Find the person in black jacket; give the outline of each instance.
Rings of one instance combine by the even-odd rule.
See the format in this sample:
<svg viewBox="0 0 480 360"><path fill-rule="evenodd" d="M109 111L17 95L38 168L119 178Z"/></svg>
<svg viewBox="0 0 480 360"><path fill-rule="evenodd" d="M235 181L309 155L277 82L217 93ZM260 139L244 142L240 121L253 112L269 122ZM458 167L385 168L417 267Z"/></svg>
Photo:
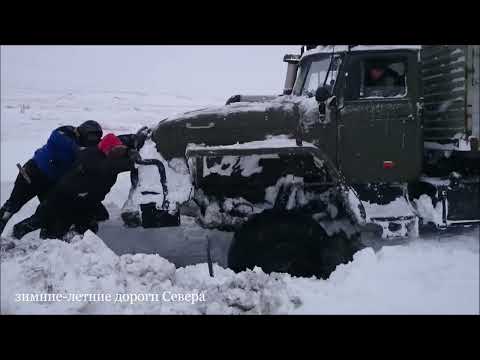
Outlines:
<svg viewBox="0 0 480 360"><path fill-rule="evenodd" d="M20 168L20 172L16 179L13 190L9 198L0 209L0 234L2 233L9 219L23 207L28 202L33 198L37 196L41 202L48 192L55 184L70 168L73 164L80 149L85 147L96 146L102 137L102 128L96 121L88 120L77 127L71 126L63 126L56 129L52 132L46 144L35 151L34 156Z"/></svg>
<svg viewBox="0 0 480 360"><path fill-rule="evenodd" d="M135 161L140 158L137 149L127 147L115 134L107 134L100 142L97 147L88 148L79 152L78 158L73 167L60 181L48 195L46 199L39 205L34 215L15 225L13 233L14 237L19 239L29 232L42 228L48 229L45 237L52 238L61 238L74 226L76 232L82 233L89 229L96 232L98 226L94 216L96 205L102 202L115 183L119 173L133 170Z"/></svg>
<svg viewBox="0 0 480 360"><path fill-rule="evenodd" d="M77 127L71 126L63 126L56 129L52 132L46 144L35 151L34 155L22 168L15 182L13 190L9 198L0 209L0 234L2 233L10 218L36 195L41 202L45 199L47 194L71 168L75 161L80 149L97 146L103 134L102 127L96 121L88 120ZM139 149L143 144L147 135L148 127L143 127L135 134L118 135L118 137L127 147ZM93 210L98 221L103 221L109 218L108 212L100 201Z"/></svg>

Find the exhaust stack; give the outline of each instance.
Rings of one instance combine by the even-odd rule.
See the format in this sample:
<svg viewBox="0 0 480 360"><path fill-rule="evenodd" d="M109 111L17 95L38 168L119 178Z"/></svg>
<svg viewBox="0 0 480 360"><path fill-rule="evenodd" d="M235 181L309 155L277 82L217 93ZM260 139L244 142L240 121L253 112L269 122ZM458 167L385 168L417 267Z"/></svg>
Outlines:
<svg viewBox="0 0 480 360"><path fill-rule="evenodd" d="M298 68L300 57L300 55L296 55L288 54L286 56L285 54L283 61L288 63L287 73L283 92L284 95L289 95L292 93L294 85L297 75Z"/></svg>

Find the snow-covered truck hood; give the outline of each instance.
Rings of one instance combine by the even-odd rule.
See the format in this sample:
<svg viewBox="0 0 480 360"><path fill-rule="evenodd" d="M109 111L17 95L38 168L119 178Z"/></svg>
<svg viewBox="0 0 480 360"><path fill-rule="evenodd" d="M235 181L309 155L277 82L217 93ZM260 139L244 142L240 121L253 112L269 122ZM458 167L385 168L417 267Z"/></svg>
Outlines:
<svg viewBox="0 0 480 360"><path fill-rule="evenodd" d="M160 123L160 125L167 122L178 122L187 119L192 120L200 116L205 115L219 116L228 117L228 115L245 112L249 113L254 112L265 112L274 108L282 108L282 110L299 102L294 100L294 97L284 97L280 96L270 100L256 102L252 101L244 102L237 102L222 106L214 106L191 111L167 118Z"/></svg>
<svg viewBox="0 0 480 360"><path fill-rule="evenodd" d="M200 144L210 146L221 146L263 140L268 136L284 135L293 136L298 125L298 120L302 115L319 109L314 99L290 96L281 96L269 101L255 102L240 102L218 107L211 107L185 113L161 121L153 130L152 138L157 145L158 151L167 159L184 156L186 147L190 144Z"/></svg>

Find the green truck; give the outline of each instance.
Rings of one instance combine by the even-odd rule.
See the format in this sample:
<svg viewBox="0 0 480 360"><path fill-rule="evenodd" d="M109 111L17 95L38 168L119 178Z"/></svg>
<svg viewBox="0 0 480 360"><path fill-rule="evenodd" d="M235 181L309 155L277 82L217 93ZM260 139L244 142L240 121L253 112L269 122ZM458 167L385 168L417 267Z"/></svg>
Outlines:
<svg viewBox="0 0 480 360"><path fill-rule="evenodd" d="M229 267L237 271L260 266L266 272L279 271L299 275L327 277L339 263L347 263L361 246L359 235L362 231L373 231L386 240L416 236L425 225L441 229L456 225L468 226L480 222L479 185L480 153L478 148L479 132L479 100L480 46L361 45L302 46L300 54L286 55L283 59L288 65L283 93L279 95L236 95L229 98L224 106L198 110L163 120L151 131L151 140L155 146L163 187L173 188L179 183L191 185L187 197L166 200L170 193L149 190L144 186L139 191L139 173L145 172L141 165L133 177L131 193L122 214L127 226L155 227L180 225L180 210L189 209L202 226L235 232L229 255Z"/></svg>

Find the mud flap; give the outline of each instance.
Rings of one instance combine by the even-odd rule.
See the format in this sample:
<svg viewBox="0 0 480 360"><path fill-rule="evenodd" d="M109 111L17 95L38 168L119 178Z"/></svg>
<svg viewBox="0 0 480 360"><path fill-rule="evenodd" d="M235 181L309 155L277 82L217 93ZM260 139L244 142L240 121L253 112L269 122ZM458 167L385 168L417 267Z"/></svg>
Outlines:
<svg viewBox="0 0 480 360"><path fill-rule="evenodd" d="M163 201L161 205L153 202L134 204L133 198L139 184L138 169L131 171L131 187L129 197L122 210L121 217L127 227L136 227L141 226L145 228L155 228L176 226L180 226L180 210L176 203L172 208L167 199L168 191L164 164L158 159L144 159L136 162L137 164L145 166L156 166L158 169L163 192ZM159 195L159 193L154 191L142 191L140 195Z"/></svg>
<svg viewBox="0 0 480 360"><path fill-rule="evenodd" d="M156 228L163 227L180 226L180 212L178 208L170 212L169 210L158 209L156 203L152 202L153 203L142 204L140 205L141 211L141 223L144 228Z"/></svg>

